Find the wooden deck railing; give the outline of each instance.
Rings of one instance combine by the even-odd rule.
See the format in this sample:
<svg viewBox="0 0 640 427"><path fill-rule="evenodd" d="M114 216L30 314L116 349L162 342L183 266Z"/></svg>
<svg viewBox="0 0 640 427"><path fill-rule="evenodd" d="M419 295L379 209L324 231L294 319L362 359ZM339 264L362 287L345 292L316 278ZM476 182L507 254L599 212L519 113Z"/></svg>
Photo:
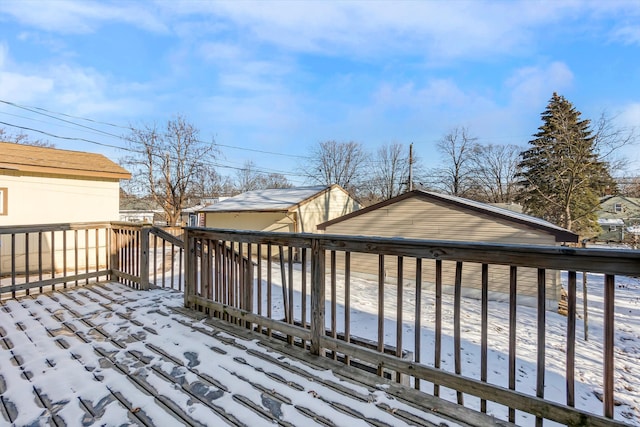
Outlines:
<svg viewBox="0 0 640 427"><path fill-rule="evenodd" d="M326 356L394 378L407 378L416 389L452 400L515 422L525 413L535 417L537 426L548 419L568 425L625 425L615 411L614 402L624 396L614 394L616 356L620 357L615 325L621 313L616 313L616 276L640 276L640 251L633 251L429 241L419 240L188 228L171 232L148 226L125 223L94 223L12 227L0 227L0 298L83 285L100 279L119 280L135 288L166 287L183 290L186 306L288 342L311 354ZM577 280L588 273L599 279L589 285L602 287L602 342L582 340L577 333ZM563 325L561 342L548 327L548 276L563 270L568 298L568 317ZM600 380L590 383L579 375L582 349L586 346L602 349L596 364ZM524 285L520 271L533 268L537 274L535 307L518 306L518 293ZM601 391L602 408L579 409L577 390ZM490 299L495 280L508 280L506 302L500 306L500 320ZM462 300L470 271L478 271L479 300ZM532 332L534 349L518 349L517 335ZM363 275L361 261L372 257L377 263L375 274ZM477 350L478 373L468 367L464 353ZM565 384L560 397L546 388L551 377ZM532 384L520 385L519 369L531 369L534 379ZM523 325L519 317L526 309L535 319L532 325ZM477 317L469 316L468 304L477 304ZM470 330L478 330L478 343L468 337ZM498 270L508 273L501 279L493 273ZM432 339L424 340L424 331L432 332ZM497 379L494 371L506 373Z"/></svg>
<svg viewBox="0 0 640 427"><path fill-rule="evenodd" d="M118 280L139 289L147 289L151 286L168 287L181 290L184 282L184 253L181 229L169 230L129 223L74 223L0 227L0 299L84 285L100 279Z"/></svg>
<svg viewBox="0 0 640 427"><path fill-rule="evenodd" d="M374 367L380 376L387 371L410 377L415 388L442 396L445 389L454 390L457 403L464 404L470 397L478 400L478 411L496 413L495 407L503 405L508 421L517 422L516 414L525 412L534 415L538 426L546 419L569 425L625 425L614 418L615 275L640 276L640 251L606 250L398 239L186 228L186 265L185 306L241 324L265 334L276 335L317 355L332 357L348 364L358 363ZM576 409L576 385L581 383L576 374L577 277L586 272L603 275L599 286L604 287L603 342L600 362L601 380L595 386L602 391L602 409ZM370 316L373 320L373 349L354 343L352 317L359 308L352 307L352 287L357 280L360 290L362 278L352 260L364 254L378 258L378 274L365 290L377 305ZM565 271L568 294L568 314L563 348L549 356L546 299L546 275L552 271ZM535 310L535 348L532 359L517 348L517 334L522 333L518 318L518 271L524 267L537 270L537 302ZM492 314L488 295L492 286L489 271L507 268L508 304L506 327L500 334L508 337L508 349L495 348L489 337ZM472 265L479 265L481 289L480 318L465 322L462 300L462 271ZM479 375L468 373L462 362L465 350L475 344L465 338L465 331L478 325L481 332L479 340ZM563 401L546 397L545 376L563 376L565 387ZM508 378L488 379L488 372L497 369L490 363L489 350L502 354ZM517 370L523 363L533 365L535 379L530 391L520 385ZM456 270L449 303L445 302L444 264ZM246 272L233 259L254 259L254 280L245 280ZM433 346L422 342L422 328L431 328L434 332ZM564 356L564 372L553 371L546 366L551 362L559 363L557 353ZM434 307L424 308L422 302L428 292L433 294ZM389 283L388 265L390 258L396 267L393 283ZM431 311L434 323L425 325L422 319L426 309ZM444 339L453 338L453 351L444 351ZM200 248L234 248L229 252ZM413 353L413 361L402 357L408 352Z"/></svg>

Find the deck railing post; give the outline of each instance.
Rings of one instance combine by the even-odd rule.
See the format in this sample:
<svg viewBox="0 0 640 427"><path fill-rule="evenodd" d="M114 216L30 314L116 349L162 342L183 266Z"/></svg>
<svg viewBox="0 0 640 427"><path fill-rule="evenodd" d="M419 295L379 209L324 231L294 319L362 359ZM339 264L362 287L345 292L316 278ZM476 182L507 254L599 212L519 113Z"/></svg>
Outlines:
<svg viewBox="0 0 640 427"><path fill-rule="evenodd" d="M140 239L139 243L140 259L140 290L149 290L149 253L150 249L149 245L150 239L149 237L151 228L150 226L143 226L140 230Z"/></svg>
<svg viewBox="0 0 640 427"><path fill-rule="evenodd" d="M185 257L184 265L185 267L184 301L184 306L190 309L192 305L190 300L190 296L195 294L196 276L196 261L197 257L195 245L195 241L189 229L184 229Z"/></svg>
<svg viewBox="0 0 640 427"><path fill-rule="evenodd" d="M325 250L320 247L320 243L318 239L312 239L311 249L312 253L311 264L311 311L312 313L310 326L311 334L310 352L314 355L321 355L321 340L325 333Z"/></svg>
<svg viewBox="0 0 640 427"><path fill-rule="evenodd" d="M109 267L108 265L110 275L108 280L114 281L119 281L117 274L115 272L119 270L119 251L117 233L116 229L112 225L110 228L110 236L108 244L109 250Z"/></svg>

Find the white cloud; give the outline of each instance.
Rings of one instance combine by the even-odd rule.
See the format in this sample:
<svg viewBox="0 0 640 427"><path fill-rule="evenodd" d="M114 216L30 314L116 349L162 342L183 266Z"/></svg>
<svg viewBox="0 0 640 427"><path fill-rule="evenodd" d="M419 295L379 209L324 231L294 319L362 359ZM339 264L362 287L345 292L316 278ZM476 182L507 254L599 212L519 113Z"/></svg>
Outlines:
<svg viewBox="0 0 640 427"><path fill-rule="evenodd" d="M24 75L12 72L0 71L0 99L21 103L22 102L32 102L41 96L50 92L54 85L52 79L31 75Z"/></svg>
<svg viewBox="0 0 640 427"><path fill-rule="evenodd" d="M16 0L5 0L0 3L0 14L11 15L15 20L39 29L64 33L86 33L95 31L96 27L105 22L124 22L150 31L159 32L166 31L166 26L158 16L155 10L150 10L144 3L124 2L117 2L107 3L99 1L84 1L64 0L35 2Z"/></svg>
<svg viewBox="0 0 640 427"><path fill-rule="evenodd" d="M637 129L640 133L640 102L634 102L636 103L631 103L623 107L622 113L618 116L618 120L624 127Z"/></svg>
<svg viewBox="0 0 640 427"><path fill-rule="evenodd" d="M224 37L229 35L228 27L237 28L233 38L243 43L264 43L288 51L364 57L395 55L416 55L434 63L454 58L480 58L488 56L525 54L535 50L535 40L541 31L558 30L553 24L567 20L573 21L580 16L595 20L630 9L630 2L603 8L595 2L569 1L540 3L528 1L478 1L432 2L406 1L384 2L343 1L337 2L293 1L223 1L219 2L158 2L163 15L175 17L185 34L183 22L193 19L199 31L203 31L204 16L208 18L210 34Z"/></svg>
<svg viewBox="0 0 640 427"><path fill-rule="evenodd" d="M511 77L506 82L506 86L511 92L511 96L512 104L519 106L541 108L551 96L553 92L557 92L561 94L565 90L571 87L574 77L572 72L566 64L562 62L553 62L544 66L534 66L521 68L515 71Z"/></svg>
<svg viewBox="0 0 640 427"><path fill-rule="evenodd" d="M618 40L626 44L640 44L640 23L635 25L626 25L616 29L613 33L614 40Z"/></svg>

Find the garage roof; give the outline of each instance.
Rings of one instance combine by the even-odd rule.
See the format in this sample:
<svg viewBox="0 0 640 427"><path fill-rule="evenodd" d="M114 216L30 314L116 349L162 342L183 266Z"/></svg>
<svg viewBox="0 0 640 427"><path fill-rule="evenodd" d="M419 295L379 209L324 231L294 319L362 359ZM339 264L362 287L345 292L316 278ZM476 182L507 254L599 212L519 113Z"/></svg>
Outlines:
<svg viewBox="0 0 640 427"><path fill-rule="evenodd" d="M249 191L202 208L199 212L248 212L287 211L331 189L331 186L311 186L309 187L300 187L277 189L269 189Z"/></svg>

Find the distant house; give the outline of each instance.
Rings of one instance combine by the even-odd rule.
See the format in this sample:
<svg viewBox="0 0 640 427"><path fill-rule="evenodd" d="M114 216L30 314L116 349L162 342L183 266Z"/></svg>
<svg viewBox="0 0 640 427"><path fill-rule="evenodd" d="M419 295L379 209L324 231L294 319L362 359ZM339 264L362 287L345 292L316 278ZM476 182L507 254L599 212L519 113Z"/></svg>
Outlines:
<svg viewBox="0 0 640 427"><path fill-rule="evenodd" d="M0 227L23 225L115 221L119 220L119 183L121 179L130 179L130 173L101 154L39 147L0 142ZM56 268L63 265L64 251L57 247L50 249L51 241L66 242L67 251L74 245L74 234L56 231L44 235L41 243L37 241L38 233L33 233L29 240L30 257L25 256L26 246L24 240L18 240L12 243L9 233L0 237L0 271L7 271L10 262L14 262L18 273L23 269L28 258L31 271L40 267L45 270L52 269L50 256L43 257L42 265L38 266L37 250L39 245L43 244L43 252L50 250L55 251ZM66 263L67 268L73 268L75 260L68 259ZM93 234L89 238L95 240ZM13 249L15 256L10 253Z"/></svg>
<svg viewBox="0 0 640 427"><path fill-rule="evenodd" d="M628 240L630 236L640 236L640 198L636 198L614 195L601 199L600 208L597 212L598 222L602 229L601 233L596 240L620 242Z"/></svg>
<svg viewBox="0 0 640 427"><path fill-rule="evenodd" d="M318 224L351 213L359 208L359 204L341 187L337 185L332 185L249 191L202 208L199 212L204 215L204 226L208 227L228 229L292 232L315 232Z"/></svg>
<svg viewBox="0 0 640 427"><path fill-rule="evenodd" d="M63 150L0 142L0 226L9 225L63 223L119 220L119 183L121 179L130 179L130 173L101 154Z"/></svg>
<svg viewBox="0 0 640 427"><path fill-rule="evenodd" d="M417 190L399 196L321 224L317 228L326 234L396 237L449 241L468 241L504 244L557 245L565 242L578 243L578 235L543 220L509 210L457 197ZM518 297L521 304L534 304L537 293L537 273L534 269L518 269ZM490 296L495 300L507 299L509 291L509 267L491 266L490 271ZM465 264L463 271L464 295L477 296L480 292L480 266L476 264ZM352 258L352 270L365 274L378 276L378 257L354 254ZM557 308L561 290L559 273L547 271L547 305L550 309ZM453 286L455 263L444 262L443 278L445 285ZM386 278L396 280L396 262L392 259L387 259ZM433 283L433 268L425 266L424 283ZM413 268L411 263L404 263L407 269ZM412 277L410 272L403 277Z"/></svg>

